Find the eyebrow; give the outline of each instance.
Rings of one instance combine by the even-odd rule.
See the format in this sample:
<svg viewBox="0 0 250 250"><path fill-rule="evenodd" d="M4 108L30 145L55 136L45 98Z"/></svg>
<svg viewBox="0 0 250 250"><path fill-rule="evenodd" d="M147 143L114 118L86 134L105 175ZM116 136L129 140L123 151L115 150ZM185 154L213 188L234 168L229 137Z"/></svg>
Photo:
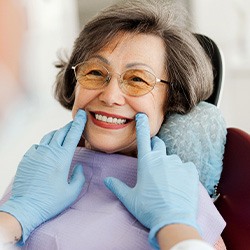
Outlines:
<svg viewBox="0 0 250 250"><path fill-rule="evenodd" d="M144 66L151 69L152 70L153 70L149 65L142 63L138 63L134 62L136 63L130 63L126 65L126 68L133 68L135 66Z"/></svg>
<svg viewBox="0 0 250 250"><path fill-rule="evenodd" d="M153 72L155 71L148 65L147 64L134 62L135 63L130 63L126 64L126 68L132 68L136 66L142 66L146 67L152 71ZM98 59L104 63L108 65L110 65L110 62L105 58L99 55L94 55L89 59L96 59L94 58Z"/></svg>
<svg viewBox="0 0 250 250"><path fill-rule="evenodd" d="M105 58L99 55L94 55L89 59L96 59L94 58L98 59L106 64L110 65L110 62Z"/></svg>

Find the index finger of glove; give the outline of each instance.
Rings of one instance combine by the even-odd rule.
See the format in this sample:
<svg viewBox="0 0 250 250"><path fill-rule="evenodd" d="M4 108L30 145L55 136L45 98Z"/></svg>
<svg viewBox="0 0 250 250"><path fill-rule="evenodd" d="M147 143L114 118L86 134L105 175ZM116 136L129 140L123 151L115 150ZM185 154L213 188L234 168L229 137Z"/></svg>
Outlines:
<svg viewBox="0 0 250 250"><path fill-rule="evenodd" d="M87 120L87 116L85 111L83 110L78 110L78 111L67 134L63 143L63 146L68 148L69 150L70 148L74 149L76 148L79 141L83 132Z"/></svg>
<svg viewBox="0 0 250 250"><path fill-rule="evenodd" d="M138 158L139 158L151 151L150 131L149 122L148 123L148 118L145 114L141 113L138 113L136 116L136 132L137 140L138 154Z"/></svg>

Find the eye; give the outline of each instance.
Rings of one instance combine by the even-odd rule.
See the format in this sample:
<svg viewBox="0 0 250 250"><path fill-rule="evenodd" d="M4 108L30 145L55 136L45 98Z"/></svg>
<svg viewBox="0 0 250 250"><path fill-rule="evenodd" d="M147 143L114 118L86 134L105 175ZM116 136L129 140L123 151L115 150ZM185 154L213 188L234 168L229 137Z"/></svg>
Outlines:
<svg viewBox="0 0 250 250"><path fill-rule="evenodd" d="M138 69L131 69L126 71L123 76L123 80L127 83L132 86L146 85L150 85L151 80L150 75L147 71Z"/></svg>
<svg viewBox="0 0 250 250"><path fill-rule="evenodd" d="M131 78L131 81L138 82L144 82L146 81L141 78L137 76L135 76Z"/></svg>
<svg viewBox="0 0 250 250"><path fill-rule="evenodd" d="M105 75L102 73L104 72L102 72L99 70L92 70L88 72L87 71L86 75L101 76Z"/></svg>

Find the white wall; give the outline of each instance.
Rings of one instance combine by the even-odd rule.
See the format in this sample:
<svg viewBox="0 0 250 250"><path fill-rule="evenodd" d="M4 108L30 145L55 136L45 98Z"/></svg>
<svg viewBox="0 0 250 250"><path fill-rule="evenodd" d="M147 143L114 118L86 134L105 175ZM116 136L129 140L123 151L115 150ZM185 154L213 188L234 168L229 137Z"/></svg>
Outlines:
<svg viewBox="0 0 250 250"><path fill-rule="evenodd" d="M220 108L226 120L228 127L238 127L250 133L250 11L250 2L243 0L191 0L194 19L195 31L207 35L215 41L221 49L224 55L225 61L225 79Z"/></svg>
<svg viewBox="0 0 250 250"><path fill-rule="evenodd" d="M0 157L0 197L14 175L18 164L23 155L32 144L39 142L43 135L68 123L71 119L71 113L62 108L54 99L52 92L52 86L55 80L55 76L57 71L53 65L57 58L57 53L60 48L70 50L73 44L73 42L79 31L79 22L76 0L53 0L49 1L37 0L27 0L26 3L28 19L28 28L26 44L23 55L22 66L22 78L26 86L27 90L25 97L22 102L15 106L10 118L8 126L5 127L5 132L1 134Z"/></svg>

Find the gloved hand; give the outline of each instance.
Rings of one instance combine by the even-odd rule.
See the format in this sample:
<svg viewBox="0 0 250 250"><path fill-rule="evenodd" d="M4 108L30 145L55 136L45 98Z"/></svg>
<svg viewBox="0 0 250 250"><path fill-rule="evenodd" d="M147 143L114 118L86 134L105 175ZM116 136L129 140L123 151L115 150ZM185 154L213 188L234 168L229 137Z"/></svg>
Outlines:
<svg viewBox="0 0 250 250"><path fill-rule="evenodd" d="M158 249L158 244L156 239L156 235L159 230L166 225L178 223L190 225L197 228L196 219L198 204L198 186L199 180L197 170L193 163L183 163L177 155L166 155L166 148L164 142L156 136L150 140L150 130L147 116L144 114L136 114L136 127L138 151L138 165L137 182L135 187L131 188L119 180L111 177L106 178L104 181L106 185L118 198L131 213L146 227L150 229L149 240L152 246Z"/></svg>
<svg viewBox="0 0 250 250"><path fill-rule="evenodd" d="M34 145L28 150L19 164L14 181L12 189L12 193L10 199L0 207L0 211L6 212L14 216L20 223L22 227L22 239L18 242L19 246L23 244L34 229L42 223L54 217L72 204L79 195L85 181L83 171L81 165L76 166L70 178L68 178L70 167L75 150L83 132L87 118L85 111L79 110L76 115L74 120L59 130L52 132L43 137L39 145Z"/></svg>

